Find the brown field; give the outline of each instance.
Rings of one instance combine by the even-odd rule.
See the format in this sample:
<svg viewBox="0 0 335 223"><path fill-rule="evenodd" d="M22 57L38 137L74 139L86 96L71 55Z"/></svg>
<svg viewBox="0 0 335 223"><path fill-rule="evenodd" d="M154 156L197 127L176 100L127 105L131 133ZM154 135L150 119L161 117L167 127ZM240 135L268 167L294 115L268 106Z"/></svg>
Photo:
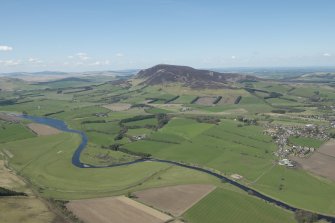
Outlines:
<svg viewBox="0 0 335 223"><path fill-rule="evenodd" d="M130 109L131 105L132 104L122 103L115 103L111 104L103 105L103 107L108 109L112 111L124 111Z"/></svg>
<svg viewBox="0 0 335 223"><path fill-rule="evenodd" d="M34 196L31 190L27 187L26 183L22 180L5 166L5 161L1 159L0 155L0 187L2 187L13 190L27 193L29 195L26 197L0 197L0 222L17 223L15 222L36 223L56 223L57 216L49 210L47 206L39 199ZM59 222L67 222L63 220Z"/></svg>
<svg viewBox="0 0 335 223"><path fill-rule="evenodd" d="M124 196L116 197L102 198L82 200L72 201L67 204L67 208L72 212L80 219L86 223L163 223L173 218L145 205L137 202L128 198Z"/></svg>
<svg viewBox="0 0 335 223"><path fill-rule="evenodd" d="M160 188L155 188L141 191L134 193L138 198L139 201L163 211L171 214L174 216L179 216L181 215L208 194L215 189L215 186L209 185L196 184L192 185L184 185L172 186Z"/></svg>
<svg viewBox="0 0 335 223"><path fill-rule="evenodd" d="M0 113L0 120L3 120L9 122L19 122L20 120L21 119L13 115L3 114L5 113Z"/></svg>
<svg viewBox="0 0 335 223"><path fill-rule="evenodd" d="M335 164L335 140L331 140L322 146L308 158L306 159L304 158L292 157L292 159L298 162L302 167L304 169L311 172L335 181L335 174L334 170Z"/></svg>
<svg viewBox="0 0 335 223"><path fill-rule="evenodd" d="M200 105L204 105L208 106L213 105L214 100L215 102L216 97L215 97L203 96L205 97L201 97L194 103Z"/></svg>
<svg viewBox="0 0 335 223"><path fill-rule="evenodd" d="M235 103L236 99L236 97L234 96L223 96L223 98L216 104L218 105L233 104Z"/></svg>
<svg viewBox="0 0 335 223"><path fill-rule="evenodd" d="M46 125L35 123L31 123L27 125L30 129L31 130L36 134L40 136L52 135L60 133L61 132L57 129Z"/></svg>

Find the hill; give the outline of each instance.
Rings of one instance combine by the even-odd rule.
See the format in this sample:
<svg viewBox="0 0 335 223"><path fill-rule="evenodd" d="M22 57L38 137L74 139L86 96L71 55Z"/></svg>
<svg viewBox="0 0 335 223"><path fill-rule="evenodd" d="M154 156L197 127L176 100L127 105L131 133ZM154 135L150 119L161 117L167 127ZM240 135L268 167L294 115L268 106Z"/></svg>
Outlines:
<svg viewBox="0 0 335 223"><path fill-rule="evenodd" d="M223 87L228 88L232 88L234 82L253 81L259 79L253 76L234 73L223 73L207 70L203 70L195 69L191 67L185 66L169 65L162 64L143 70L139 71L135 78L143 80L142 84L152 85L172 83L180 83L186 86L194 88L219 88Z"/></svg>

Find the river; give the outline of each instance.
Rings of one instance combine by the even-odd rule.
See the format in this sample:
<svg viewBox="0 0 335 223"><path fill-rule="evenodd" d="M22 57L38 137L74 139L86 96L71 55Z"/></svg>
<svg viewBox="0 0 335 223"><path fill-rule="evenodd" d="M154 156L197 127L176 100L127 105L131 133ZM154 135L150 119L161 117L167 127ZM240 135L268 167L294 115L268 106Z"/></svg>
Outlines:
<svg viewBox="0 0 335 223"><path fill-rule="evenodd" d="M65 132L74 133L79 134L81 138L81 142L75 151L72 157L72 164L79 168L110 168L120 166L130 165L142 162L150 161L170 164L186 168L191 169L205 173L215 177L225 182L237 187L242 190L247 192L251 195L255 196L270 203L274 204L290 211L294 212L299 209L290 205L271 197L261 193L253 189L219 174L207 169L193 166L173 161L153 158L144 158L129 162L104 166L98 166L82 163L80 160L80 156L83 150L85 149L88 142L88 137L84 132L77 130L70 129L64 121L51 118L26 115L22 115L21 117L32 121L38 123L48 125L55 128ZM335 217L322 214L318 214L318 219L324 219L332 223L335 223Z"/></svg>

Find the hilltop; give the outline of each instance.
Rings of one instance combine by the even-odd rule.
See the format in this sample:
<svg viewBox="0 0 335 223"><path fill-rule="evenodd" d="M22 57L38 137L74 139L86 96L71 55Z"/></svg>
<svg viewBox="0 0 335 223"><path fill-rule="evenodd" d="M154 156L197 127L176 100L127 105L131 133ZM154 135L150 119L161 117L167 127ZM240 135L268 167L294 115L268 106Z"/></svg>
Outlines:
<svg viewBox="0 0 335 223"><path fill-rule="evenodd" d="M135 78L137 79L141 79L143 84L152 85L164 84L171 83L180 83L186 86L193 88L232 88L233 83L247 81L254 81L259 78L253 76L241 74L233 73L223 73L207 70L194 69L194 68L186 66L168 65L164 64L160 64L150 68L139 71Z"/></svg>

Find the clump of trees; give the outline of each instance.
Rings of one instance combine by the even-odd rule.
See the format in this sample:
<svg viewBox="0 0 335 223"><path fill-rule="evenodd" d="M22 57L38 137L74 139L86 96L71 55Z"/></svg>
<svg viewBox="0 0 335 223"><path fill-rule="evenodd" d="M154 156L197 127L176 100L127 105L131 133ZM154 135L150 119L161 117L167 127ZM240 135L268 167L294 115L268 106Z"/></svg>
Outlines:
<svg viewBox="0 0 335 223"><path fill-rule="evenodd" d="M170 118L167 114L163 113L160 113L156 115L156 116L158 123L156 129L160 129L161 128L169 122Z"/></svg>
<svg viewBox="0 0 335 223"><path fill-rule="evenodd" d="M119 144L111 144L113 145L106 146L102 146L103 149L108 149L110 150L123 152L129 154L129 155L138 156L142 158L147 158L151 157L151 154L147 153L139 152L132 151L127 149L123 147Z"/></svg>
<svg viewBox="0 0 335 223"><path fill-rule="evenodd" d="M23 192L18 192L8 189L1 187L0 188L0 197L9 196L27 196L27 194Z"/></svg>
<svg viewBox="0 0 335 223"><path fill-rule="evenodd" d="M277 98L282 97L280 96L284 96L280 93L276 92L271 92L270 91L269 96L264 97L264 99Z"/></svg>
<svg viewBox="0 0 335 223"><path fill-rule="evenodd" d="M247 125L256 125L258 124L256 119L252 119L241 116L238 116L237 119L239 122L242 122Z"/></svg>
<svg viewBox="0 0 335 223"><path fill-rule="evenodd" d="M117 140L121 140L127 132L128 130L128 128L126 126L122 125L121 124L121 128L118 134L116 135L114 139Z"/></svg>
<svg viewBox="0 0 335 223"><path fill-rule="evenodd" d="M234 104L239 104L242 98L242 96L238 96L235 101Z"/></svg>
<svg viewBox="0 0 335 223"><path fill-rule="evenodd" d="M217 104L222 98L222 96L218 96L214 101L213 104Z"/></svg>
<svg viewBox="0 0 335 223"><path fill-rule="evenodd" d="M273 110L271 111L272 113L285 114L286 112L286 110L278 109Z"/></svg>
<svg viewBox="0 0 335 223"><path fill-rule="evenodd" d="M217 126L220 122L220 119L216 117L208 116L198 116L200 117L196 117L196 121L200 123L216 124Z"/></svg>
<svg viewBox="0 0 335 223"><path fill-rule="evenodd" d="M301 210L297 210L295 213L295 219L296 219L298 223L310 223L317 222L318 220L318 215L314 213L307 211Z"/></svg>
<svg viewBox="0 0 335 223"><path fill-rule="evenodd" d="M190 103L191 104L193 104L201 97L197 96L199 97L194 98Z"/></svg>
<svg viewBox="0 0 335 223"><path fill-rule="evenodd" d="M81 124L85 124L96 123L106 123L106 120L85 120L87 121L82 121Z"/></svg>
<svg viewBox="0 0 335 223"><path fill-rule="evenodd" d="M170 99L165 101L165 104L167 104L179 98L181 96L177 95L179 96L176 96Z"/></svg>

